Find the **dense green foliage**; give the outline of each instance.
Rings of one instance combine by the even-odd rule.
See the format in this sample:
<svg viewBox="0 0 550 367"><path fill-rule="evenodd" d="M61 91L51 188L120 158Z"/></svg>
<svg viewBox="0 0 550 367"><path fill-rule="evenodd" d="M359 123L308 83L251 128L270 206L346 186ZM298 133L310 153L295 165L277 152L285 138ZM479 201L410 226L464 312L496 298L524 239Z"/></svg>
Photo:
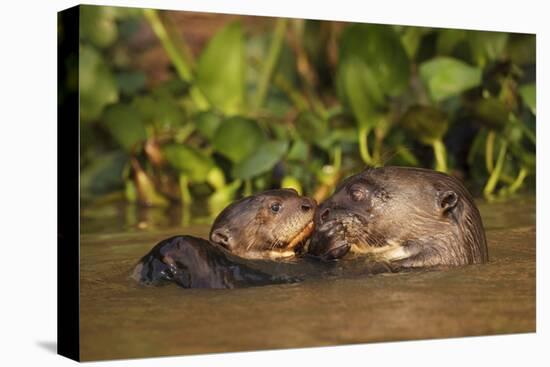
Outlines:
<svg viewBox="0 0 550 367"><path fill-rule="evenodd" d="M239 21L229 23L213 36L195 59L186 41L164 13L152 10L83 6L80 45L81 173L82 195L86 199L121 193L131 202L161 206L181 202L186 206L193 201L206 203L204 214L215 214L238 195L276 187L291 187L322 200L341 178L368 165L377 166L387 164L425 166L462 176L474 191L482 192L487 199L507 198L522 187L533 185L535 170L535 37L531 35L365 24L339 24L328 22L279 19L267 21L272 31L249 33ZM151 27L174 67L170 79L151 88L144 71L132 66L128 43L140 27Z"/></svg>

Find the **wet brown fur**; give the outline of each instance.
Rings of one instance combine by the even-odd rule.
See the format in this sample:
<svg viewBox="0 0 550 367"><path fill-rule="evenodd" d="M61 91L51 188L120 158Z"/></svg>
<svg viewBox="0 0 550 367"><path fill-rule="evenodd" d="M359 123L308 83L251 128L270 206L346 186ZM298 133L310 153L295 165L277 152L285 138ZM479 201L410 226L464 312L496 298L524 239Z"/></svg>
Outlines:
<svg viewBox="0 0 550 367"><path fill-rule="evenodd" d="M305 238L303 231L311 231L316 205L314 200L300 195L293 189L268 190L259 194L247 197L231 204L220 213L214 222L210 234L210 241L225 248L234 254L246 258L272 258L292 256L294 249L288 246L300 245L294 239L299 236ZM275 212L271 209L274 204L279 204L279 211Z"/></svg>
<svg viewBox="0 0 550 367"><path fill-rule="evenodd" d="M342 257L348 252L366 255L377 260L389 262L400 267L424 267L444 265L458 265L484 263L488 261L486 240L480 215L471 195L460 181L448 175L428 169L401 167L387 167L383 168L370 168L345 180L331 197L318 208L315 224L317 228L308 251L315 256L330 258ZM355 201L352 194L357 190L362 200Z"/></svg>

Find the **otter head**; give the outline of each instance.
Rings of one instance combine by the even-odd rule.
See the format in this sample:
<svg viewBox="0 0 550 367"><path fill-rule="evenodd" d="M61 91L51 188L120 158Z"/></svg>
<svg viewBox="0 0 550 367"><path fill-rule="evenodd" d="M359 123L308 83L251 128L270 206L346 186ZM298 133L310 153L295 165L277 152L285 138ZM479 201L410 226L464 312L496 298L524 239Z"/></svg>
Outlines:
<svg viewBox="0 0 550 367"><path fill-rule="evenodd" d="M418 267L442 265L456 265L486 262L488 257L485 236L480 216L471 196L461 182L451 176L431 170L401 167L387 167L366 170L345 180L331 197L319 206L315 219L316 231L312 237L308 252L324 259L334 259L341 258L349 252L368 255L377 260L388 262L404 267Z"/></svg>
<svg viewBox="0 0 550 367"><path fill-rule="evenodd" d="M215 220L210 233L210 241L243 258L273 258L292 257L312 232L314 227L313 221L316 208L316 203L313 199L301 196L293 189L280 189L267 191L247 197L233 203L224 209Z"/></svg>

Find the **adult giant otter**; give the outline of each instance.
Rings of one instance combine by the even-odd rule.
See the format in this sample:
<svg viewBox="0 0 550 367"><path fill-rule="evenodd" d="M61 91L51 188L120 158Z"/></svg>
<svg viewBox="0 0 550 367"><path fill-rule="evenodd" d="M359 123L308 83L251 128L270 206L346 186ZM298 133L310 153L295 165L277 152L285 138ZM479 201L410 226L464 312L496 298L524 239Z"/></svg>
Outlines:
<svg viewBox="0 0 550 367"><path fill-rule="evenodd" d="M480 215L469 192L459 180L445 174L428 169L397 167L370 168L345 180L331 197L318 207L315 222L316 229L307 252L323 259L338 259L349 253L364 254L371 259L388 263L397 268L414 268L444 265L448 266L481 263L487 262L488 256L485 235Z"/></svg>
<svg viewBox="0 0 550 367"><path fill-rule="evenodd" d="M132 276L141 283L153 285L170 281L187 288L229 288L286 282L294 280L277 269L281 266L272 261L245 261L249 259L274 259L291 257L313 230L313 221L316 204L311 198L299 196L293 189L268 190L236 201L223 210L215 220L210 233L210 241L190 236L177 236L161 241L136 265Z"/></svg>

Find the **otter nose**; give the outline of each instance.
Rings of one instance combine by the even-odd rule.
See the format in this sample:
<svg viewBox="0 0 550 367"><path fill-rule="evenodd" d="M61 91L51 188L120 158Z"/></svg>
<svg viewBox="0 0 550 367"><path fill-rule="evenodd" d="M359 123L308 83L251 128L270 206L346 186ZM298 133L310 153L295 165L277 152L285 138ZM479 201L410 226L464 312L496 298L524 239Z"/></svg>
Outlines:
<svg viewBox="0 0 550 367"><path fill-rule="evenodd" d="M326 208L322 210L319 217L321 223L325 222L329 218L330 210L329 208Z"/></svg>
<svg viewBox="0 0 550 367"><path fill-rule="evenodd" d="M314 206L314 203L310 200L307 198L303 200L302 203L301 207L302 211L307 212L311 210Z"/></svg>

